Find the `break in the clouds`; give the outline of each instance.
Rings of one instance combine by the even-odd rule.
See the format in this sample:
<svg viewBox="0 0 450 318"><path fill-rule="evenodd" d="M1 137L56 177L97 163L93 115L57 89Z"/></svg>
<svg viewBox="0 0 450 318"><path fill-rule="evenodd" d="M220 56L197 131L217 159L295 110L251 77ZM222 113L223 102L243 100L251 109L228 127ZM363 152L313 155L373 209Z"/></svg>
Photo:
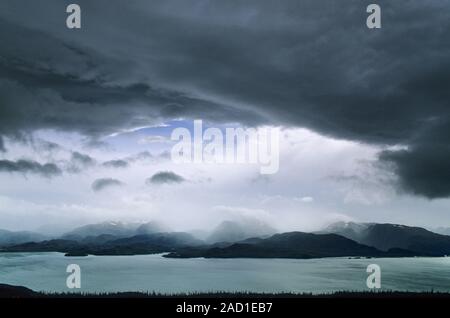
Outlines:
<svg viewBox="0 0 450 318"><path fill-rule="evenodd" d="M181 183L185 181L185 178L171 171L162 171L156 173L151 177L146 180L147 185L148 184L172 184Z"/></svg>
<svg viewBox="0 0 450 318"><path fill-rule="evenodd" d="M26 175L27 174L37 174L46 177L52 177L61 175L62 173L61 169L53 163L48 163L42 164L38 162L31 160L22 159L17 161L5 160L0 160L0 172L19 173Z"/></svg>
<svg viewBox="0 0 450 318"><path fill-rule="evenodd" d="M119 180L112 178L101 178L94 181L91 186L92 190L96 192L104 190L108 188L122 186L125 184Z"/></svg>

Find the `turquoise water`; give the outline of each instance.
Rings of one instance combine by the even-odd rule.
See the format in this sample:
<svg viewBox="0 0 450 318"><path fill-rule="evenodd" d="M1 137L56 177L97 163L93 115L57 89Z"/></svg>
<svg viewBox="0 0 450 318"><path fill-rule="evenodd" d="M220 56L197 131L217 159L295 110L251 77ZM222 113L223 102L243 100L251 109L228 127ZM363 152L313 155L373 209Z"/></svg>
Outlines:
<svg viewBox="0 0 450 318"><path fill-rule="evenodd" d="M322 293L343 290L366 290L367 265L374 263L381 267L381 282L383 290L434 291L450 291L450 258L418 258L364 259L333 258L308 260L276 259L167 259L159 255L65 257L60 253L0 253L0 283L25 286L35 290L66 292L71 291L66 286L66 267L73 262L81 267L81 289L77 290L82 292L151 291L167 293L203 291L302 292Z"/></svg>

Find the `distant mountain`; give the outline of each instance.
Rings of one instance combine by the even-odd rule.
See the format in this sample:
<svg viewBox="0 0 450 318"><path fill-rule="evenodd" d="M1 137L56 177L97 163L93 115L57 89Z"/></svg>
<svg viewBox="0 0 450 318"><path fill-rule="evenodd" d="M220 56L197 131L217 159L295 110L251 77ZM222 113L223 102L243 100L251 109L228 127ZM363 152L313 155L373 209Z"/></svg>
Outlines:
<svg viewBox="0 0 450 318"><path fill-rule="evenodd" d="M383 251L387 251L394 248L408 250L418 255L437 256L450 255L450 236L438 234L419 227L412 227L403 225L391 224L361 223L363 224L348 222L340 222L331 225L322 232L338 234L353 240L362 244L374 247Z"/></svg>
<svg viewBox="0 0 450 318"><path fill-rule="evenodd" d="M206 241L210 234L210 231L209 231L202 229L192 229L187 232L191 234L198 239Z"/></svg>
<svg viewBox="0 0 450 318"><path fill-rule="evenodd" d="M119 237L125 237L135 235L136 228L140 225L133 223L131 224L119 222L104 222L102 223L85 225L77 228L63 235L62 238L67 239L75 240L79 240L88 237L94 237L105 234L114 236Z"/></svg>
<svg viewBox="0 0 450 318"><path fill-rule="evenodd" d="M74 226L67 223L59 224L51 223L47 223L49 224L40 225L40 226L36 228L34 232L41 233L42 233L50 237L59 237L65 233L69 232L70 231L74 228Z"/></svg>
<svg viewBox="0 0 450 318"><path fill-rule="evenodd" d="M48 240L40 242L29 242L2 248L2 251L9 252L64 252L80 248L80 244L76 241L67 240L61 239L51 239L53 240Z"/></svg>
<svg viewBox="0 0 450 318"><path fill-rule="evenodd" d="M169 230L162 225L154 221L146 223L134 223L112 222L106 222L86 225L76 228L69 232L68 232L61 236L62 239L74 240L79 241L89 238L98 237L102 235L107 235L119 238L131 237L136 235L151 234L161 232L166 232Z"/></svg>
<svg viewBox="0 0 450 318"><path fill-rule="evenodd" d="M102 235L94 236L87 236L77 242L79 242L83 244L92 245L100 245L105 244L111 241L117 240L119 238L118 237L113 235L107 234L100 234Z"/></svg>
<svg viewBox="0 0 450 318"><path fill-rule="evenodd" d="M71 256L89 255L125 255L163 253L169 253L166 257L216 257L220 258L243 257L276 258L313 258L346 256L377 257L438 256L450 255L450 236L434 233L423 228L392 224L341 222L330 225L323 231L314 233L292 232L271 235L274 229L261 222L250 223L225 221L215 228L206 241L199 240L191 234L182 232L168 232L165 227L155 222L129 224L118 222L107 222L79 227L67 233L58 239L48 239L41 235L30 232L13 232L0 230L0 250L14 252L48 252L53 251L66 253Z"/></svg>
<svg viewBox="0 0 450 318"><path fill-rule="evenodd" d="M332 233L340 235L361 243L362 239L366 234L367 229L375 223L367 223L345 222L337 222L332 224L325 228L325 230L316 232L316 233L321 234L327 234Z"/></svg>
<svg viewBox="0 0 450 318"><path fill-rule="evenodd" d="M16 232L14 231L0 230L0 246L6 246L19 244L32 241L38 242L41 241L48 239L49 238L44 235L33 232L25 231L20 231Z"/></svg>
<svg viewBox="0 0 450 318"><path fill-rule="evenodd" d="M286 232L288 233L277 234L265 239L251 239L239 242L223 247L216 247L179 249L178 251L166 255L166 257L182 258L193 257L220 258L238 258L242 257L255 258L313 258L330 257L353 256L364 256L371 257L382 256L386 254L373 247L362 245L342 236L334 234L317 234L298 232Z"/></svg>
<svg viewBox="0 0 450 318"><path fill-rule="evenodd" d="M158 233L134 236L127 238L119 238L106 234L95 237L88 237L80 241L75 240L59 239L50 240L37 243L33 242L20 244L3 248L3 251L12 252L48 252L52 251L66 253L71 256L79 256L91 254L94 255L126 255L149 254L168 252L174 251L176 248L180 248L188 246L199 246L204 243L196 239L191 234L180 232L173 232L171 233Z"/></svg>
<svg viewBox="0 0 450 318"><path fill-rule="evenodd" d="M254 237L266 237L274 234L276 231L275 229L263 222L259 220L255 220L251 219L252 220L239 221L241 222L233 221L225 221L219 224L212 232L206 240L211 243L222 242L235 242Z"/></svg>
<svg viewBox="0 0 450 318"><path fill-rule="evenodd" d="M450 237L450 228L448 227L440 227L432 229L432 233L433 232L444 235L449 235Z"/></svg>
<svg viewBox="0 0 450 318"><path fill-rule="evenodd" d="M170 232L169 228L157 222L153 221L147 223L145 223L139 226L136 230L136 234L139 235L152 234L157 233Z"/></svg>

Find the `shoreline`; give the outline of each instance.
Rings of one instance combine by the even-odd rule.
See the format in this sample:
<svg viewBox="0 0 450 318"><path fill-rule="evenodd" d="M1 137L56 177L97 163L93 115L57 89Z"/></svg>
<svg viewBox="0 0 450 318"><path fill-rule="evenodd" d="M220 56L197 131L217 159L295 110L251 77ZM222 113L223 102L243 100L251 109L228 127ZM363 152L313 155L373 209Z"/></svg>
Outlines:
<svg viewBox="0 0 450 318"><path fill-rule="evenodd" d="M428 255L406 256L334 256L312 257L295 258L291 257L206 257L202 256L192 257L166 257L171 252L157 253L135 254L91 254L77 255L64 252L54 251L4 251L0 250L0 257L5 254L26 254L30 255L49 254L58 254L68 259L75 258L98 257L120 257L158 256L167 259L174 259L178 260L189 259L201 259L230 260L234 259L247 260L304 260L333 259L362 260L379 259L429 259L450 258L450 255L444 255L432 256Z"/></svg>
<svg viewBox="0 0 450 318"><path fill-rule="evenodd" d="M303 293L279 292L281 293L260 293L240 291L238 292L201 292L185 293L167 294L152 292L139 292L135 291L121 292L88 293L82 292L71 292L67 293L55 292L39 292L23 286L19 286L0 283L0 299L17 298L163 298L187 298L191 299L200 298L253 298L257 299L286 298L296 298L300 299L315 298L365 298L369 299L376 298L450 298L450 292L439 292L431 290L424 292L402 291L340 291L316 294L307 292Z"/></svg>

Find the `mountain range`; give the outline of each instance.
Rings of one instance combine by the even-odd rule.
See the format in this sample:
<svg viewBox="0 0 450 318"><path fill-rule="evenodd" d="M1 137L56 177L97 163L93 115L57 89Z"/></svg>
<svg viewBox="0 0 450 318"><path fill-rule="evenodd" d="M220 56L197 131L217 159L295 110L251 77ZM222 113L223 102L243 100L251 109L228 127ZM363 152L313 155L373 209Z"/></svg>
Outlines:
<svg viewBox="0 0 450 318"><path fill-rule="evenodd" d="M435 233L419 227L412 227L403 225L391 224L365 223L343 222L339 222L329 226L325 230L317 233L332 233L340 235L365 245L374 247L382 251L387 251L394 248L398 248L410 251L419 255L433 256L450 255L450 236Z"/></svg>
<svg viewBox="0 0 450 318"><path fill-rule="evenodd" d="M137 235L142 235L166 232L170 232L169 228L155 221L152 221L147 223L134 223L112 222L106 222L94 224L90 224L73 229L73 230L62 235L61 238L64 239L79 241L88 238L94 238L103 235L113 236L115 238L120 238L131 237Z"/></svg>
<svg viewBox="0 0 450 318"><path fill-rule="evenodd" d="M0 246L3 246L19 244L32 241L36 242L40 242L45 240L49 238L49 237L38 233L27 231L18 231L16 232L4 230L0 229Z"/></svg>
<svg viewBox="0 0 450 318"><path fill-rule="evenodd" d="M0 231L0 251L7 252L64 252L67 256L102 255L125 255L165 253L165 257L180 258L196 257L217 258L311 258L334 257L395 257L418 256L442 256L450 254L450 236L435 233L419 227L391 224L342 222L335 223L320 231L312 233L296 232L275 233L274 229L264 224L258 224L248 227L241 223L226 221L217 226L203 241L190 233L170 231L167 227L156 222L136 223L107 222L82 226L72 230L58 237L50 238L30 232L18 232Z"/></svg>
<svg viewBox="0 0 450 318"><path fill-rule="evenodd" d="M317 234L298 232L285 232L287 233L277 234L264 239L250 239L227 245L228 246L221 246L189 248L179 249L177 251L167 254L166 257L179 258L197 257L214 258L304 258L338 257L341 256L363 256L368 257L381 256L384 254L375 248L363 245L339 235L333 234Z"/></svg>

